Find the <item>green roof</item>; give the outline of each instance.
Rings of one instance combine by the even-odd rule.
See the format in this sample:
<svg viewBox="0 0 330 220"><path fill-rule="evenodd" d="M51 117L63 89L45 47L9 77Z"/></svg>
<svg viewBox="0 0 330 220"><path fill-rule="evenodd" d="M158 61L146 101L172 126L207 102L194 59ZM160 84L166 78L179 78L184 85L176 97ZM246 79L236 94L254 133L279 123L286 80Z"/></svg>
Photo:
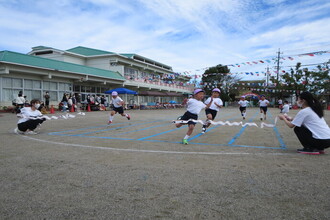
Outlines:
<svg viewBox="0 0 330 220"><path fill-rule="evenodd" d="M136 54L132 54L120 53L120 55L130 58L133 58L134 55L136 55Z"/></svg>
<svg viewBox="0 0 330 220"><path fill-rule="evenodd" d="M115 54L115 53L107 51L101 50L90 48L79 46L77 47L66 50L68 52L74 53L86 56L105 55L110 55Z"/></svg>
<svg viewBox="0 0 330 220"><path fill-rule="evenodd" d="M37 47L32 47L33 50L37 50L50 49L54 49L54 48L43 46L35 46Z"/></svg>
<svg viewBox="0 0 330 220"><path fill-rule="evenodd" d="M8 51L0 51L0 62L5 62L12 63L20 65L26 65L35 67L51 69L55 70L68 72L95 76L113 79L120 80L124 81L126 79L117 72L92 67L71 63L50 59L29 55Z"/></svg>

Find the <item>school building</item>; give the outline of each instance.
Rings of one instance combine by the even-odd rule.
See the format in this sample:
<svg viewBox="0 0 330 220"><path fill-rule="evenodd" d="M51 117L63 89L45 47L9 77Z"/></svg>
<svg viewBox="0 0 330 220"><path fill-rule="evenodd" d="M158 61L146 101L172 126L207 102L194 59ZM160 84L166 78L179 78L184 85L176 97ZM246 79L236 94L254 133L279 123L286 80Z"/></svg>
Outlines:
<svg viewBox="0 0 330 220"><path fill-rule="evenodd" d="M165 103L172 101L181 103L185 96L193 91L193 85L189 84L189 77L175 73L170 66L136 54L118 53L84 47L80 46L66 50L61 50L49 47L41 46L33 47L29 54L24 54L11 51L0 51L0 106L10 106L13 101L21 90L28 100L35 98L43 100L43 96L47 90L51 98L51 104L57 105L61 100L64 93L78 93L82 94L82 101L89 95L98 94L102 95L105 91L120 87L124 87L138 92L138 95L120 95L128 104L145 105L156 102Z"/></svg>

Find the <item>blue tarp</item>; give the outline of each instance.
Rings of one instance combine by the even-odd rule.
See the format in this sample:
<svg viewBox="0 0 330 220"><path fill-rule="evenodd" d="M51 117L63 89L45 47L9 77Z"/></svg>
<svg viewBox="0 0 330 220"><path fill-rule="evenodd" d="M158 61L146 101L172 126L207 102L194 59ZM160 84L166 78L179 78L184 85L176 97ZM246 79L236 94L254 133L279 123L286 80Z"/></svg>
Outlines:
<svg viewBox="0 0 330 220"><path fill-rule="evenodd" d="M110 90L109 90L104 93L106 94L110 94L114 91L118 92L118 94L132 94L137 95L137 92L126 88L118 88Z"/></svg>

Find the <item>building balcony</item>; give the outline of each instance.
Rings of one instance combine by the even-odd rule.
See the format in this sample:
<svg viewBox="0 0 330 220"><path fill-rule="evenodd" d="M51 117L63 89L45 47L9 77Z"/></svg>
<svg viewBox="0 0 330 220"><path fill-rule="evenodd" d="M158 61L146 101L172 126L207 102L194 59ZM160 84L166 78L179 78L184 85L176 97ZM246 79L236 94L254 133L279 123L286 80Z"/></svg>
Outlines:
<svg viewBox="0 0 330 220"><path fill-rule="evenodd" d="M125 76L126 80L124 83L124 85L129 86L141 88L146 88L150 90L153 89L158 90L178 92L181 93L190 93L193 91L194 87L194 85L193 84L185 85L181 85L171 84L165 83L161 81L154 81L143 79L130 79L130 77L129 76Z"/></svg>

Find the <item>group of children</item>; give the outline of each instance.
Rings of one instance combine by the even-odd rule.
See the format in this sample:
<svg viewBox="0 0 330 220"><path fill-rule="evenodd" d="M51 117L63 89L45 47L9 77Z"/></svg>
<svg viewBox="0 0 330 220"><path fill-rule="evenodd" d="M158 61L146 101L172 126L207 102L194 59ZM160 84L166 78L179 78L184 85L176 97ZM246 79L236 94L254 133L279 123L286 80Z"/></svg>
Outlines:
<svg viewBox="0 0 330 220"><path fill-rule="evenodd" d="M309 154L324 154L324 149L330 147L330 129L323 117L324 115L322 107L318 100L314 98L312 94L308 92L304 92L300 94L297 104L303 109L298 113L294 119L287 116L290 107L287 101L285 101L281 113L278 117L286 123L288 127L293 128L299 140L304 148L296 150L298 153ZM187 111L179 118L184 121L188 121L188 130L182 141L183 144L188 144L188 140L193 131L196 124L193 120L197 120L199 114L202 109L205 109L206 119L202 128L202 133L205 133L206 129L211 125L210 120L214 120L218 112L223 105L223 101L219 98L221 89L215 88L212 91L212 95L204 102L201 101L204 99L205 93L203 89L195 89L193 93L193 97L187 101ZM25 107L20 110L20 119L15 130L16 133L25 134L36 134L35 129L45 120L38 109L40 106L40 101L34 98L31 102L31 107ZM131 118L129 114L124 113L124 101L119 97L117 92L113 91L112 94L112 101L113 109L110 114L108 124L112 123L115 114L118 113L129 120ZM259 100L260 114L260 120L266 120L267 109L269 102L263 94ZM244 121L246 117L246 108L249 103L243 95L239 103L239 109ZM177 128L181 127L184 123L175 123Z"/></svg>
<svg viewBox="0 0 330 220"><path fill-rule="evenodd" d="M266 114L267 116L267 113L269 102L265 97L264 95L261 95L258 104L260 108L260 120L265 120L267 119ZM239 103L238 101L240 111L244 121L246 117L246 107L248 106L249 102L250 101L245 100L245 96L241 96ZM286 114L290 113L289 112L290 107L288 101L286 101L285 100L284 105L281 106L281 111L280 113Z"/></svg>

